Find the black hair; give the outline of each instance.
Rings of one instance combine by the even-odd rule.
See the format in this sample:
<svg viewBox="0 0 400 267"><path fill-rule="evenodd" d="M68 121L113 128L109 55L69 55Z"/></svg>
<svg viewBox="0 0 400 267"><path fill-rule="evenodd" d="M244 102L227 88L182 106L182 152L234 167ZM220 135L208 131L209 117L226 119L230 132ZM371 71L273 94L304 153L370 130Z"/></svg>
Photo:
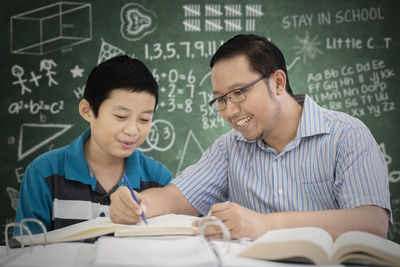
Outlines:
<svg viewBox="0 0 400 267"><path fill-rule="evenodd" d="M155 111L158 101L158 85L152 74L146 66L139 60L130 58L129 56L124 55L114 57L103 62L94 68L91 72L87 80L84 94L84 98L88 101L95 116L97 117L100 106L110 95L113 89L121 89L133 92L146 92L154 96L156 101L154 109Z"/></svg>
<svg viewBox="0 0 400 267"><path fill-rule="evenodd" d="M230 58L239 55L246 55L249 61L251 69L263 76L272 74L275 70L281 69L286 74L286 91L293 97L293 92L290 86L284 57L280 49L267 39L263 37L251 34L242 35L237 35L227 41L222 45L221 45L212 58L210 62L211 69L218 60Z"/></svg>

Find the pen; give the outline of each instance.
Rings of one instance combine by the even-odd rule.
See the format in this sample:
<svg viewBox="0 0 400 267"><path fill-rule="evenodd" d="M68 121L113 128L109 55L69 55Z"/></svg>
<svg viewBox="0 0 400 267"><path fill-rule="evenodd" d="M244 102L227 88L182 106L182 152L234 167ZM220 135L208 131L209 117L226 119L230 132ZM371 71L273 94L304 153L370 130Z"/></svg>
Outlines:
<svg viewBox="0 0 400 267"><path fill-rule="evenodd" d="M213 201L209 200L206 201L209 203L210 207L210 209L207 215L208 216L212 215L211 214L211 206L215 203Z"/></svg>
<svg viewBox="0 0 400 267"><path fill-rule="evenodd" d="M139 206L140 204L136 196L128 179L128 178L124 172L123 177L123 178L126 184L130 191L132 196L137 203ZM141 216L143 220L146 225L148 224L146 217L143 211L142 210Z"/></svg>

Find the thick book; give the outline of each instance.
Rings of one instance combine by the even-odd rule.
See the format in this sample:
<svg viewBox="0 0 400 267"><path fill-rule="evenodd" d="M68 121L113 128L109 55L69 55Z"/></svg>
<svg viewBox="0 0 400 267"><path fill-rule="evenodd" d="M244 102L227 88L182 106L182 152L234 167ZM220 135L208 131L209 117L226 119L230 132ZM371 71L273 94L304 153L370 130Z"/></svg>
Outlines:
<svg viewBox="0 0 400 267"><path fill-rule="evenodd" d="M311 227L303 227L301 228L295 228L276 230L270 231L255 240L253 244L243 251L240 256L270 260L298 262L308 262L316 264L362 264L392 266L400 266L400 245L387 239L366 232L356 231L350 231L342 234L334 241L329 233L321 228Z"/></svg>
<svg viewBox="0 0 400 267"><path fill-rule="evenodd" d="M148 226L142 222L132 225L114 223L107 217L98 217L94 219L75 224L69 226L44 233L32 235L32 242L30 239L29 235L19 236L14 237L19 243L23 243L25 245L63 242L84 240L100 236L112 234L115 236L152 236L175 235L194 235L196 227L192 226L193 221L198 219L198 217L186 215L167 214L150 218L148 220Z"/></svg>

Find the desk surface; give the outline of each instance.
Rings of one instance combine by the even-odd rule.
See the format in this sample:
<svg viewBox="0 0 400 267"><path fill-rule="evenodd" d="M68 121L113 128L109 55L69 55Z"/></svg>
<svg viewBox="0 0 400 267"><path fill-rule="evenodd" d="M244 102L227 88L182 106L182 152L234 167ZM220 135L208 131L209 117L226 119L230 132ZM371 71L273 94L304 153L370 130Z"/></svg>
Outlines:
<svg viewBox="0 0 400 267"><path fill-rule="evenodd" d="M14 249L10 249L7 256L5 246L0 246L0 266L22 266L27 267L32 266L37 266L44 267L48 266L57 267L82 267L105 266L110 266L109 264L103 265L95 264L97 255L97 251L99 242L92 244L73 242L51 244L44 246L41 245L33 247L32 252L30 247ZM199 254L193 255L193 264L188 265L186 264L180 266L224 266L228 267L241 266L291 266L289 267L305 266L298 264L288 264L240 257L235 256L248 245L229 242L229 251L225 250L218 258L217 256L214 264L208 264L204 265L204 261L201 262L196 260ZM149 249L147 254L140 258L148 258L148 262L136 262L131 257L128 262L130 266L164 266L167 261L175 261L169 257L165 258L160 258L155 255L156 249ZM123 241L132 240L138 244L145 244L144 240L154 240L158 238L126 238L102 237L112 239L115 247L109 249L111 254L118 251L118 255L124 255L124 251L130 254L129 250L132 250L134 246L126 247ZM159 238L163 242L170 242L171 246L167 249L176 250L174 246L176 238L174 239ZM127 266L127 262L123 263L116 265L116 261L111 266ZM225 246L222 241L218 244Z"/></svg>

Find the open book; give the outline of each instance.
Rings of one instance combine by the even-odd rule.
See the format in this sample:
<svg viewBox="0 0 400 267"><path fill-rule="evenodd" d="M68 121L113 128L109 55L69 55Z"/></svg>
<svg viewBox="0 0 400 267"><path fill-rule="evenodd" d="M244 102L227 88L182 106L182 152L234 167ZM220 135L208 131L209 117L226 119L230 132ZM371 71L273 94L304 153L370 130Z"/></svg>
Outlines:
<svg viewBox="0 0 400 267"><path fill-rule="evenodd" d="M269 231L265 234L254 241L255 242L242 252L240 256L270 260L311 262L315 264L370 264L390 266L400 266L400 245L394 242L366 232L356 231L350 231L342 234L334 242L330 234L326 231L320 228L312 227L302 227Z"/></svg>
<svg viewBox="0 0 400 267"><path fill-rule="evenodd" d="M144 224L143 222L133 225L120 224L114 223L107 217L98 217L94 219L71 225L70 226L50 231L45 234L36 234L32 236L32 244L29 236L15 236L15 238L18 242L26 245L35 244L51 243L83 240L109 234L114 234L114 236L147 236L170 235L193 235L196 228L191 223L199 217L184 215L168 214L149 218L148 221L148 225Z"/></svg>

